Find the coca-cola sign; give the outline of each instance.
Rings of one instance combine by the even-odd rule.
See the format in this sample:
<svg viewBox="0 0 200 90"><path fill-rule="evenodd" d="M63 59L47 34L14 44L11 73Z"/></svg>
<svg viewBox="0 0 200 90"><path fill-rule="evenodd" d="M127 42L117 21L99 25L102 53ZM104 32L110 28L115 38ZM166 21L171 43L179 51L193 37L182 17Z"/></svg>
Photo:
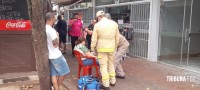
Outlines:
<svg viewBox="0 0 200 90"><path fill-rule="evenodd" d="M29 20L0 20L0 30L31 30L31 25Z"/></svg>

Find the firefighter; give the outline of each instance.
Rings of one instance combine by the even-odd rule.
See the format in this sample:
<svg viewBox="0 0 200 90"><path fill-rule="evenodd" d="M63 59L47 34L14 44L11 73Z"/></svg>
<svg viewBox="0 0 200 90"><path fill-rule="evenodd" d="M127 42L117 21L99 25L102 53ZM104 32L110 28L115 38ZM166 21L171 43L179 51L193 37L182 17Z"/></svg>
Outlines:
<svg viewBox="0 0 200 90"><path fill-rule="evenodd" d="M100 70L102 77L102 86L100 88L105 90L109 90L109 86L115 86L116 79L115 76L115 70L113 62L114 58L114 53L118 45L119 41L119 35L118 24L112 20L109 20L109 19L105 17L105 13L102 11L98 11L96 14L96 16L98 21L99 22L95 24L92 37L91 47L91 51L97 51L97 55L99 59L100 69Z"/></svg>
<svg viewBox="0 0 200 90"><path fill-rule="evenodd" d="M125 37L120 34L119 37L119 43L117 47L117 49L114 55L114 65L116 73L116 78L125 79L125 74L122 67L120 61L122 60L124 53L125 55L128 48L129 44L129 43L126 39ZM108 13L106 13L106 18L111 19L111 15Z"/></svg>

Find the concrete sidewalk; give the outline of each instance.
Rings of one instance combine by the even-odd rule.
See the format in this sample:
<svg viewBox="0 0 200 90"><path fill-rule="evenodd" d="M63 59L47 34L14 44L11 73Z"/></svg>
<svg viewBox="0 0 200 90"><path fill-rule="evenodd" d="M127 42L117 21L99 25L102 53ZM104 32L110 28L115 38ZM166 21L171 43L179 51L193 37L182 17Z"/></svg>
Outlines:
<svg viewBox="0 0 200 90"><path fill-rule="evenodd" d="M123 67L126 74L126 78L124 79L117 79L116 85L115 87L111 87L111 90L200 90L200 74L191 72L189 71L183 70L173 66L157 62L152 62L142 59L134 57L130 58L128 58L128 59L122 62ZM70 47L68 47L68 51L65 56L69 65L71 72L67 77L68 78L64 81L64 85L69 88L67 89L74 90L78 90L77 87L77 79L78 63L76 59L71 56L71 51ZM167 76L195 76L195 82L186 81L180 82L176 81L178 82L169 81L167 78Z"/></svg>
<svg viewBox="0 0 200 90"><path fill-rule="evenodd" d="M134 57L131 58L126 58L128 59L124 61L123 60L122 65L126 74L126 78L124 79L117 79L116 85L115 87L111 87L111 90L200 90L200 75L199 73L195 73L188 71L169 65L158 62L152 62L138 58ZM71 50L69 46L68 45L67 52L64 56L65 56L69 65L71 71L70 73L64 81L60 88L62 90L78 90L77 85L78 62L77 62L76 58L72 57L71 54ZM0 84L0 90L40 90L39 81L37 80L30 80L26 81L22 81L14 83ZM195 76L194 81L196 82L186 81L181 81L183 82L177 81L169 81L168 76ZM27 88L25 87L30 87L28 86L32 86L31 88ZM0 77L2 77L1 74ZM3 76L6 77L6 75ZM21 88L24 87L26 88Z"/></svg>

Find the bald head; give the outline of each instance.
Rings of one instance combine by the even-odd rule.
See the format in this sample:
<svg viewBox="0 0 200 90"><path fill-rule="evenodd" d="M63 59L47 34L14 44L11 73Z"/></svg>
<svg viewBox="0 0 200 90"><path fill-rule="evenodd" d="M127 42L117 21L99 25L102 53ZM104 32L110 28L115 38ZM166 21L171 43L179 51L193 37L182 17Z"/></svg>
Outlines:
<svg viewBox="0 0 200 90"><path fill-rule="evenodd" d="M111 15L108 13L105 14L106 18L111 19Z"/></svg>
<svg viewBox="0 0 200 90"><path fill-rule="evenodd" d="M54 13L48 12L46 15L46 21L48 21L54 18L55 18L54 15Z"/></svg>
<svg viewBox="0 0 200 90"><path fill-rule="evenodd" d="M54 13L49 12L46 14L46 18L44 19L46 19L46 23L52 26L55 22L55 20Z"/></svg>

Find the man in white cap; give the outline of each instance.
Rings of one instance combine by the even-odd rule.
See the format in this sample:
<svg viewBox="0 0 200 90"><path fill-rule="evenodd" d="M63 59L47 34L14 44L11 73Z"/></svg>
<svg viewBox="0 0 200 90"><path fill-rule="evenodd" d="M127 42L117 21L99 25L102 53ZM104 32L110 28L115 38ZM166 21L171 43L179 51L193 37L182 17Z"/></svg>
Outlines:
<svg viewBox="0 0 200 90"><path fill-rule="evenodd" d="M95 24L92 37L91 47L91 51L95 51L95 49L97 50L98 58L99 58L100 70L102 77L102 86L100 88L105 90L109 90L109 86L115 86L116 79L115 76L115 71L113 62L114 58L114 53L118 45L119 41L119 35L118 24L112 20L109 20L109 19L105 17L105 13L102 11L98 11L96 14L97 20L98 18L98 23Z"/></svg>

